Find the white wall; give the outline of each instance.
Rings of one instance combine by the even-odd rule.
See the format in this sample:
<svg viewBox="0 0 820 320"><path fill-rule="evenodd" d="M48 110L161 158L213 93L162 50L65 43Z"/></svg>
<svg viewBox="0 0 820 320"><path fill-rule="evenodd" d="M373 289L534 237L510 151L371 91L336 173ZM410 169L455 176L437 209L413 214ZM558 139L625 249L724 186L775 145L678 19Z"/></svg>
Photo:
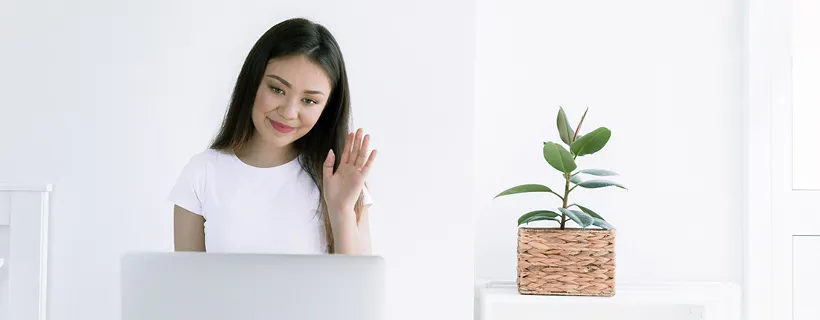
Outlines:
<svg viewBox="0 0 820 320"><path fill-rule="evenodd" d="M241 63L256 38L271 25L290 16L307 16L327 25L339 39L348 64L356 123L371 132L380 156L370 184L377 203L373 209L374 249L385 256L389 267L390 319L421 319L435 309L441 319L466 319L472 314L473 250L472 172L474 13L472 1L422 2L254 1L232 2L172 1L38 1L5 2L0 9L0 160L0 181L54 184L51 230L49 320L118 318L118 258L128 250L170 250L172 246L171 207L164 198L188 157L205 147L218 126Z"/></svg>
<svg viewBox="0 0 820 320"><path fill-rule="evenodd" d="M613 169L630 189L575 190L575 199L605 216L618 228L616 247L617 282L693 281L741 281L742 133L742 1L736 0L675 2L643 0L611 1L513 1L481 0L477 3L476 162L475 171L479 213L476 238L476 278L514 280L516 276L516 218L526 211L560 205L551 196L521 195L491 200L496 193L522 183L542 183L559 187L560 179L542 157L542 141L559 141L555 119L559 105L565 108L574 126L588 105L590 110L584 125L586 131L605 125L614 132L608 145L600 153L578 159L581 166Z"/></svg>

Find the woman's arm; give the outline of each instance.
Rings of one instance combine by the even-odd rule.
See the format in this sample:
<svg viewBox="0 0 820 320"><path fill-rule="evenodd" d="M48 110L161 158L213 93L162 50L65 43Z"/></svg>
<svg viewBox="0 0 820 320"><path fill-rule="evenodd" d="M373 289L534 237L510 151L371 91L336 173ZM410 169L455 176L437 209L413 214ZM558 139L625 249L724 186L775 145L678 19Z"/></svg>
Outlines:
<svg viewBox="0 0 820 320"><path fill-rule="evenodd" d="M371 238L370 231L369 210L369 206L364 206L361 213L358 225L358 230L360 243L359 244L361 254L369 255L372 254Z"/></svg>
<svg viewBox="0 0 820 320"><path fill-rule="evenodd" d="M359 254L366 255L372 254L369 225L369 215L368 208L364 207L362 210L358 225L357 225L354 211L342 212L338 214L331 215L331 227L333 232L335 247L335 253L342 254L350 254L355 255Z"/></svg>
<svg viewBox="0 0 820 320"><path fill-rule="evenodd" d="M196 251L205 252L204 218L196 214L179 206L174 205L174 243L175 251Z"/></svg>
<svg viewBox="0 0 820 320"><path fill-rule="evenodd" d="M357 222L355 208L355 204L365 186L365 182L377 153L375 149L368 153L370 136L364 134L363 129L359 128L355 133L351 132L347 135L338 167L334 170L335 156L334 151L330 149L323 165L323 172L322 185L332 227L335 253L348 254L369 254L370 246L369 223L365 224L362 230ZM363 208L359 215L361 219L369 220L367 209Z"/></svg>

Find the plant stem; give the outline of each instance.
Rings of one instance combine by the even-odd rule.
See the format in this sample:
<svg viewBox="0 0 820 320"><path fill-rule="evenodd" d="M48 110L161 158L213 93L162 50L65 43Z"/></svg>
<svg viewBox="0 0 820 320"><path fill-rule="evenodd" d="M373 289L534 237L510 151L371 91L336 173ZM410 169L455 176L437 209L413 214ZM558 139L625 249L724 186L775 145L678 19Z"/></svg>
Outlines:
<svg viewBox="0 0 820 320"><path fill-rule="evenodd" d="M565 190L563 200L563 208L568 210L568 199L569 193L577 187L577 185L570 189L571 173L565 173ZM582 125L588 112L589 108L587 107L579 122L579 123L571 139L571 142L575 142L577 138L580 131ZM562 213L560 229L565 229L566 219L566 215ZM577 160L577 154L573 154L573 160Z"/></svg>
<svg viewBox="0 0 820 320"><path fill-rule="evenodd" d="M568 208L568 197L570 189L569 190L570 180L570 175L569 173L565 173L565 191L563 199L563 208L566 209ZM560 229L565 229L566 221L566 215L562 213Z"/></svg>

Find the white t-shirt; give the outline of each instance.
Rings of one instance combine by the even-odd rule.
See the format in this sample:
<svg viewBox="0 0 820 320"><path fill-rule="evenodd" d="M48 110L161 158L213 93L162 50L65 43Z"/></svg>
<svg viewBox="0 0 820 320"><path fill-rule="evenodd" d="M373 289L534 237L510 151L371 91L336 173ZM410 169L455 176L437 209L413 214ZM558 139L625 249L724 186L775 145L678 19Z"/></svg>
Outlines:
<svg viewBox="0 0 820 320"><path fill-rule="evenodd" d="M319 211L319 191L308 174L302 169L298 158L280 166L265 168L250 166L239 159L235 154L208 149L193 156L186 165L169 195L169 200L175 204L205 218L205 243L207 252L252 253L313 254L327 253L324 224ZM363 191L363 201L366 206L374 203L366 187Z"/></svg>

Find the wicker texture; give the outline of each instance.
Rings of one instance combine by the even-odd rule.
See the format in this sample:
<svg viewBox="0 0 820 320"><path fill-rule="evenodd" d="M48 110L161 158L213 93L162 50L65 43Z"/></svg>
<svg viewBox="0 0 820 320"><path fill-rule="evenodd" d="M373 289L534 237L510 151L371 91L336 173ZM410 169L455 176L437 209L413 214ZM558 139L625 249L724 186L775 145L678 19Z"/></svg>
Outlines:
<svg viewBox="0 0 820 320"><path fill-rule="evenodd" d="M587 296L613 296L615 292L614 284L615 270L615 234L613 230L567 228L563 230L555 228L534 228L520 227L518 233L518 290L522 294Z"/></svg>

